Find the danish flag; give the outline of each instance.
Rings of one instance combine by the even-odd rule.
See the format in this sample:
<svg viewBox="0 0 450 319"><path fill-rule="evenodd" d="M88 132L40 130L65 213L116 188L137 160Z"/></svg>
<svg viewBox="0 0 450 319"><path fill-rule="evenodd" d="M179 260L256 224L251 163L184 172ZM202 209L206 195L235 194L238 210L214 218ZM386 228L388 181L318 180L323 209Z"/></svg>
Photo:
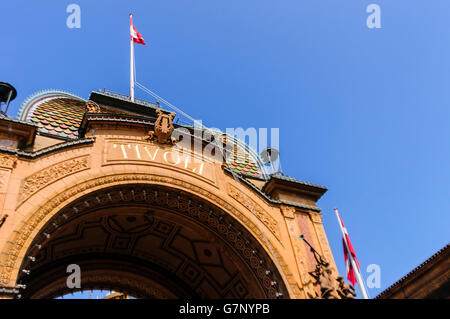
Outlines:
<svg viewBox="0 0 450 319"><path fill-rule="evenodd" d="M142 36L138 31L134 28L132 19L132 15L130 13L130 34L131 40L135 43L143 44L144 45L146 44L143 37Z"/></svg>
<svg viewBox="0 0 450 319"><path fill-rule="evenodd" d="M336 208L334 209L337 215L340 225L342 232L342 236L345 262L346 266L347 278L352 284L354 287L355 285L357 280L356 279L355 271L359 271L360 267L359 263L356 257L356 254L353 247L349 237L345 226L344 225L337 209ZM353 266L350 259L351 257L354 261L358 269L353 269ZM349 255L349 250L351 255L350 257ZM348 246L348 251L347 249Z"/></svg>

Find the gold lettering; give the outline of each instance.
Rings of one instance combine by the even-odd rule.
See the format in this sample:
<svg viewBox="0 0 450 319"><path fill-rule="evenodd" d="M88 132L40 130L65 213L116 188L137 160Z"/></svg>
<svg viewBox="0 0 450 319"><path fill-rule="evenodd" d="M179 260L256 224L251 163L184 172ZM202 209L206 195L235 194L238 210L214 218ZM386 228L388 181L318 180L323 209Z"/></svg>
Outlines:
<svg viewBox="0 0 450 319"><path fill-rule="evenodd" d="M135 146L136 152L138 159L141 159L140 151L139 150L139 146L137 143Z"/></svg>
<svg viewBox="0 0 450 319"><path fill-rule="evenodd" d="M159 150L159 148L156 148L154 155L152 156L150 152L147 147L148 146L144 146L144 149L152 161L154 161Z"/></svg>
<svg viewBox="0 0 450 319"><path fill-rule="evenodd" d="M153 149L147 145L145 145L134 143L112 143L112 148L116 149L120 148L120 151L114 155L110 155L114 157L118 156L120 158L128 160L151 161L161 161L164 163L186 169L196 174L202 175L204 169L205 163L201 160L183 153L181 154L176 150L173 149L166 151L157 159L160 148L156 147ZM136 160L134 157L132 149L134 149L136 153ZM144 151L142 152L141 145ZM2 186L0 181L0 188ZM121 152L121 155L117 154Z"/></svg>
<svg viewBox="0 0 450 319"><path fill-rule="evenodd" d="M124 158L127 159L128 157L125 149L125 145L129 146L127 147L131 149L131 145L129 144L119 144L123 154ZM117 148L117 144L114 143L113 146L113 148Z"/></svg>
<svg viewBox="0 0 450 319"><path fill-rule="evenodd" d="M201 175L203 170L204 163L203 161L200 165L198 174ZM192 169L192 170L195 174L196 170L196 168Z"/></svg>
<svg viewBox="0 0 450 319"><path fill-rule="evenodd" d="M171 153L171 157L173 157L173 154L174 152L170 152L168 151L163 154L163 156L164 160L168 163L174 165L178 165L181 161L181 159L178 153L179 152L175 152L177 154L177 161L175 162L170 162L167 158L167 154L170 153Z"/></svg>

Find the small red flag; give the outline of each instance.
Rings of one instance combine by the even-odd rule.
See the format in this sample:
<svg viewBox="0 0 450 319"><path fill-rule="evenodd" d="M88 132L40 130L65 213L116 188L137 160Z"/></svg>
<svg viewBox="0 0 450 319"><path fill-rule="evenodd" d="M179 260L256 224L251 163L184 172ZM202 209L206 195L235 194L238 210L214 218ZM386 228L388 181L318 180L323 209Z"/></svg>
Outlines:
<svg viewBox="0 0 450 319"><path fill-rule="evenodd" d="M135 43L143 44L144 45L146 44L143 37L142 36L138 31L134 28L132 20L132 15L130 15L130 34L131 40Z"/></svg>

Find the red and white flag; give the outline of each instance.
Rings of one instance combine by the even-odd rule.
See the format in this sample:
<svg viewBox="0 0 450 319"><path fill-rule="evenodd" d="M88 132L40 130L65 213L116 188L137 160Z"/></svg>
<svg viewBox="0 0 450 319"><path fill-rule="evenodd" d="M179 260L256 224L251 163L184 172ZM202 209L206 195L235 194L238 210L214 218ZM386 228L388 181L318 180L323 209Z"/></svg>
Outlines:
<svg viewBox="0 0 450 319"><path fill-rule="evenodd" d="M144 45L146 44L143 37L142 36L138 31L134 28L132 19L132 15L130 15L130 34L131 40L135 43L143 44Z"/></svg>
<svg viewBox="0 0 450 319"><path fill-rule="evenodd" d="M350 251L351 256L353 259L358 269L356 271L359 271L360 267L359 263L357 259L356 254L353 247L349 237L345 226L336 208L335 209L342 232L342 236L345 262L346 266L347 278L352 284L354 287L355 285L357 280L356 280L355 269L354 269L350 259L349 252Z"/></svg>

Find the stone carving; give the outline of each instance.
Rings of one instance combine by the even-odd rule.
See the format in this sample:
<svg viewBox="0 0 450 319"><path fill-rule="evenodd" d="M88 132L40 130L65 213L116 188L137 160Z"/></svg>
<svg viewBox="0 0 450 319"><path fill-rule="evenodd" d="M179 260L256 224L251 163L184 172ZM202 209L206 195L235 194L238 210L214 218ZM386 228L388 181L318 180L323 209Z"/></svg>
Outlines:
<svg viewBox="0 0 450 319"><path fill-rule="evenodd" d="M21 190L20 194L19 203L21 203L36 192L51 183L57 180L69 175L89 168L90 167L88 155L80 157L64 161L44 169L33 174L24 179Z"/></svg>
<svg viewBox="0 0 450 319"><path fill-rule="evenodd" d="M342 299L354 299L355 295L356 297L356 292L355 288L351 285L347 283L344 282L344 278L342 276L338 276L336 279L338 283L338 287L337 292Z"/></svg>
<svg viewBox="0 0 450 319"><path fill-rule="evenodd" d="M8 168L10 169L14 168L15 165L17 161L18 157L17 155L1 154L0 155L0 167L4 168Z"/></svg>
<svg viewBox="0 0 450 319"><path fill-rule="evenodd" d="M313 285L320 288L320 294L317 293L317 290L314 294L308 293L308 296L313 299L352 299L356 296L356 292L353 286L344 282L343 276L337 276L335 279L332 275L332 271L329 263L325 260L312 249L315 258L317 262L315 270L308 273L316 280L313 283ZM335 283L338 287L336 288Z"/></svg>
<svg viewBox="0 0 450 319"><path fill-rule="evenodd" d="M320 287L320 295L310 296L311 298L318 299L338 299L339 297L333 284L333 280L332 273L329 263L320 258L316 266L315 270L309 273L315 280L314 285Z"/></svg>
<svg viewBox="0 0 450 319"><path fill-rule="evenodd" d="M251 199L246 196L245 198L243 194L238 188L229 184L229 195L235 199L252 212L258 219L262 221L265 226L274 234L276 238L280 240L280 234L279 227L277 221L266 212L265 212L263 208Z"/></svg>
<svg viewBox="0 0 450 319"><path fill-rule="evenodd" d="M91 101L88 101L86 104L86 113L100 113L101 111L100 107L95 103Z"/></svg>
<svg viewBox="0 0 450 319"><path fill-rule="evenodd" d="M154 140L158 141L158 143L163 144L169 144L173 145L178 142L176 139L171 137L172 133L174 129L173 123L173 119L176 115L173 113L168 114L164 113L160 110L156 110L158 117L154 125L154 131L148 131L147 135L142 138L149 141Z"/></svg>
<svg viewBox="0 0 450 319"><path fill-rule="evenodd" d="M49 214L57 214L56 209L66 203L72 198L76 198L82 193L94 188L131 183L148 183L162 185L166 185L186 190L206 199L215 205L222 208L226 212L238 219L241 223L247 227L250 231L267 250L271 249L287 281L286 285L288 288L296 286L296 281L293 274L282 256L274 245L270 240L265 241L265 239L257 226L242 213L228 202L204 189L188 182L170 177L148 174L118 174L116 175L103 176L79 183L58 194L46 202L29 216L29 218L23 221L22 226L15 230L9 239L6 247L0 254L0 285L5 285L16 280L18 269L22 260L17 259L23 255L28 247L24 244L31 242L33 232L41 228L42 224ZM296 298L300 298L300 292L297 290L292 292Z"/></svg>
<svg viewBox="0 0 450 319"><path fill-rule="evenodd" d="M311 218L312 222L319 224L322 224L322 214L313 212L310 212L309 214Z"/></svg>
<svg viewBox="0 0 450 319"><path fill-rule="evenodd" d="M283 205L279 208L281 208L282 213L284 217L293 219L294 217L295 219L295 208L290 206L285 206Z"/></svg>
<svg viewBox="0 0 450 319"><path fill-rule="evenodd" d="M314 271L309 272L310 276L316 280L312 283L317 289L312 293L308 292L307 294L309 298L316 299L338 299L339 297L336 291L334 284L334 280L332 275L332 271L329 263L325 260L322 257L308 242L302 234L300 237L310 248L310 250L313 254L316 261L316 267ZM318 287L320 292L320 293L316 292ZM311 281L305 284L310 285Z"/></svg>

